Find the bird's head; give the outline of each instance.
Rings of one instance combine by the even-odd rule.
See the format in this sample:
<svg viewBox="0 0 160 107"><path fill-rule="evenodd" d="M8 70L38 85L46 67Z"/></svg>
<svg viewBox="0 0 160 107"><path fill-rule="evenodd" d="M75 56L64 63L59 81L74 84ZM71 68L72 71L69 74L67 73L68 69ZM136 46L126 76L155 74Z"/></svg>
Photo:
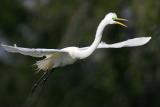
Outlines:
<svg viewBox="0 0 160 107"><path fill-rule="evenodd" d="M126 25L118 21L128 21L128 20L120 18L117 17L116 13L108 13L103 20L107 23L110 24L118 24L122 26L127 27Z"/></svg>

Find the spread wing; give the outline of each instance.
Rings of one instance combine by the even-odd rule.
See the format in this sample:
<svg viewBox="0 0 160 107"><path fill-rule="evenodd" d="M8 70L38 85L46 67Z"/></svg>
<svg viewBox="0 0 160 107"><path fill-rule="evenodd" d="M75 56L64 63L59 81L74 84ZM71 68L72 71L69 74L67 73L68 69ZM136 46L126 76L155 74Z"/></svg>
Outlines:
<svg viewBox="0 0 160 107"><path fill-rule="evenodd" d="M130 47L140 46L144 45L150 41L151 37L141 37L137 38L129 39L128 40L116 43L112 44L106 44L105 42L101 42L98 47L99 48L115 48Z"/></svg>
<svg viewBox="0 0 160 107"><path fill-rule="evenodd" d="M98 45L97 49L106 48L116 48L131 47L140 46L144 45L150 41L151 37L140 37L138 38L128 39L128 40L116 43L112 44L108 44L104 42L102 42ZM84 48L79 48L82 50L88 49L90 47L82 47Z"/></svg>
<svg viewBox="0 0 160 107"><path fill-rule="evenodd" d="M1 45L6 51L16 53L20 53L24 55L27 55L35 57L41 57L46 56L52 54L56 52L61 53L68 53L67 51L60 49L39 49L29 48L17 47L16 45L12 46L5 45ZM141 38L137 38L129 39L125 41L120 42L112 44L106 44L105 42L101 42L98 46L97 48L116 48L129 47L140 46L145 44L149 42L151 38L152 37L139 37ZM82 49L80 50L88 49L88 47L84 47L79 49Z"/></svg>
<svg viewBox="0 0 160 107"><path fill-rule="evenodd" d="M11 46L5 45L1 45L6 51L16 53L20 53L21 54L30 56L35 57L41 57L46 56L52 54L56 52L61 53L68 53L66 51L59 49L46 49L36 48L38 49L30 48L26 48L15 46L17 45Z"/></svg>

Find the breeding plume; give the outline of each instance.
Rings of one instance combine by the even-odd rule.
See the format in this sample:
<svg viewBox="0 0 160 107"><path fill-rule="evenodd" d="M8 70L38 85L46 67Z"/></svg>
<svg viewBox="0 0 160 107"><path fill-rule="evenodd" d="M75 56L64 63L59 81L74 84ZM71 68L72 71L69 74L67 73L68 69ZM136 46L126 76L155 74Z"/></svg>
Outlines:
<svg viewBox="0 0 160 107"><path fill-rule="evenodd" d="M24 48L16 46L1 45L3 48L9 52L18 53L20 53L24 55L28 55L34 57L45 57L44 59L36 62L35 65L37 65L38 70L42 70L45 71L43 76L42 77L37 83L43 78L45 81L48 77L48 73L51 69L59 67L62 67L69 64L73 64L77 60L86 58L92 54L96 49L105 48L115 48L130 47L143 45L147 43L151 38L152 37L145 37L130 39L126 41L121 42L112 44L106 44L105 42L101 42L102 34L105 27L110 24L118 24L123 26L125 27L127 26L122 23L118 21L128 21L125 19L118 18L116 14L114 13L108 13L100 23L97 28L94 41L93 42L89 47L81 47L83 48L75 47L68 47L61 49L42 49ZM37 85L36 83L35 85Z"/></svg>

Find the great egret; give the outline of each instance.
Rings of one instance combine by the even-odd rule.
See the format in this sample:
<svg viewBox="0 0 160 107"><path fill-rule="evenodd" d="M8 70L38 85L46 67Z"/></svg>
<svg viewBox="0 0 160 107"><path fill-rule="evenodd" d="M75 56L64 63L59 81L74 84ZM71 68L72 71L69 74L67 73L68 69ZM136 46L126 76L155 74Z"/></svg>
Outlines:
<svg viewBox="0 0 160 107"><path fill-rule="evenodd" d="M41 57L45 56L46 58L42 59L44 60L37 61L35 65L37 65L38 69L38 71L41 70L45 71L43 76L39 79L34 86L34 88L37 87L37 86L41 80L42 80L46 81L49 75L49 70L51 70L53 68L61 67L66 65L74 63L76 60L81 59L87 58L89 56L98 48L116 48L127 47L138 46L146 44L151 38L152 37L146 37L136 38L125 41L119 43L111 44L107 44L103 42L100 43L102 36L103 31L106 25L113 24L118 24L125 27L127 26L122 23L117 21L128 21L125 19L118 18L116 14L114 13L108 13L100 23L97 29L94 41L93 42L89 47L77 48L79 47L68 47L61 49L34 49L18 47L15 45L16 46L1 45L3 48L9 52L20 53L24 55L28 55L34 57Z"/></svg>

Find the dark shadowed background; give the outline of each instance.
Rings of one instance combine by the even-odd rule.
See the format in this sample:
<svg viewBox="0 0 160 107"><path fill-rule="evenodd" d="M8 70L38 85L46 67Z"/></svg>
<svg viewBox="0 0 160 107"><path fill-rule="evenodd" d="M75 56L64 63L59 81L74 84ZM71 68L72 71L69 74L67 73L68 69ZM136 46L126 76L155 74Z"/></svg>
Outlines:
<svg viewBox="0 0 160 107"><path fill-rule="evenodd" d="M139 47L116 49L102 49L97 51L87 59L78 61L74 64L56 70L50 77L40 97L36 95L29 99L33 100L26 103L37 102L32 107L160 107L160 0L80 0L0 0L0 43L4 43L10 45L16 44L19 46L33 48L61 48L69 46L76 46L81 47L90 45L94 39L95 32L98 24L105 15L110 12L115 12L118 16L129 20L127 24L128 28L126 28L116 25L111 25L104 30L103 37L103 41L110 43L119 42L131 38L145 36L152 36L152 40L147 45ZM0 107L20 107L23 105L27 107L25 104L33 84L43 73L35 74L35 68L32 66L38 58L9 53L0 48Z"/></svg>

